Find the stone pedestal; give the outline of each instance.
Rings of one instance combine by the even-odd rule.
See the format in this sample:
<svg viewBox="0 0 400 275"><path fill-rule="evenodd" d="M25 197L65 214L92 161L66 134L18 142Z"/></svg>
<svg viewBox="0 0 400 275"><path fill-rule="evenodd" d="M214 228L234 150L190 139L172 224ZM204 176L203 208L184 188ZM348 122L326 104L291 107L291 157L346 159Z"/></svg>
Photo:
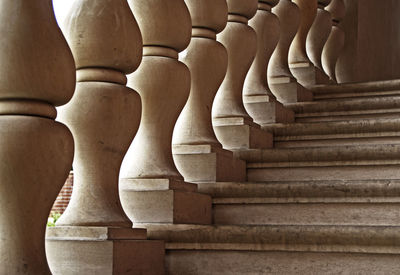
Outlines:
<svg viewBox="0 0 400 275"><path fill-rule="evenodd" d="M105 227L60 227L47 228L46 248L47 258L51 267L51 271L53 275L94 274L102 274L106 275L117 274L143 274L158 275L165 274L164 265L164 241L150 241L146 240L146 229L140 229L123 228Z"/></svg>

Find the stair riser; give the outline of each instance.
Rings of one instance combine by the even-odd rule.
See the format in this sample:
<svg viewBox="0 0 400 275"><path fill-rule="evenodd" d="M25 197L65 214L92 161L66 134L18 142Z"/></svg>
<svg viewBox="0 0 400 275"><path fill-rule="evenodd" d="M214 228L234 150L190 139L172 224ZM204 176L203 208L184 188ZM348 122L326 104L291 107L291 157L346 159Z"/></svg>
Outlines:
<svg viewBox="0 0 400 275"><path fill-rule="evenodd" d="M214 205L213 212L213 219L215 224L232 225L236 225L245 224L249 225L276 224L307 225L327 225L331 224L352 225L364 225L368 226L377 225L400 225L400 203L318 203L282 203L280 204L232 204Z"/></svg>
<svg viewBox="0 0 400 275"><path fill-rule="evenodd" d="M332 253L287 252L273 252L227 251L215 251L167 250L166 260L167 274L194 274L199 275L220 274L283 274L288 275L309 274L398 274L400 267L399 255L381 254Z"/></svg>
<svg viewBox="0 0 400 275"><path fill-rule="evenodd" d="M344 166L330 167L309 167L287 168L248 168L247 173L248 181L258 182L275 181L293 181L322 180L358 180L389 179L400 179L400 166L396 165L389 165L387 166L350 166L342 167Z"/></svg>

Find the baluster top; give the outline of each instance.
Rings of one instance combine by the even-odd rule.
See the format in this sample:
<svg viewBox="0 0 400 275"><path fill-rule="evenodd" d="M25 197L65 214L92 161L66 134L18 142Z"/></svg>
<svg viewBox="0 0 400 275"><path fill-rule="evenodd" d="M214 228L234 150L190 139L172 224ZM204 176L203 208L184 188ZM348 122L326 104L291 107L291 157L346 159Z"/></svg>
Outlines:
<svg viewBox="0 0 400 275"><path fill-rule="evenodd" d="M192 28L191 20L189 11L183 0L129 0L128 2L136 18L143 36L143 46L158 46L170 48L180 52L186 48L190 43Z"/></svg>
<svg viewBox="0 0 400 275"><path fill-rule="evenodd" d="M251 19L256 13L258 8L258 0L227 0L229 14L240 15L246 17L247 19Z"/></svg>
<svg viewBox="0 0 400 275"><path fill-rule="evenodd" d="M75 59L77 69L86 68L110 68L128 74L136 70L140 63L142 54L142 38L134 17L129 8L128 3L124 0L103 0L99 1L83 0L78 0L71 9L69 15L64 22L63 29Z"/></svg>
<svg viewBox="0 0 400 275"><path fill-rule="evenodd" d="M346 8L343 0L334 0L327 6L326 10L330 12L334 21L339 22L344 18L346 12Z"/></svg>
<svg viewBox="0 0 400 275"><path fill-rule="evenodd" d="M328 6L332 0L318 0L318 5L324 8Z"/></svg>
<svg viewBox="0 0 400 275"><path fill-rule="evenodd" d="M214 30L217 33L221 32L225 27L227 23L228 13L228 8L226 0L204 0L200 1L196 0L184 0L189 10L191 16L192 22L192 27L197 28L206 28Z"/></svg>

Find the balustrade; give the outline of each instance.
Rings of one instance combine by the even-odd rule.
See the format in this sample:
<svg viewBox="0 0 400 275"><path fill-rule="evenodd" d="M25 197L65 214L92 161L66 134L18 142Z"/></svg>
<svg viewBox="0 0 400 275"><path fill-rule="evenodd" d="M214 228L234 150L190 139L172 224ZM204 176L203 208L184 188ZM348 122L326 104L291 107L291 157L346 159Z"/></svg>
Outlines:
<svg viewBox="0 0 400 275"><path fill-rule="evenodd" d="M243 104L243 87L246 76L255 57L257 50L257 36L255 32L248 24L248 20L254 16L257 10L258 0L245 1L235 0L228 0L228 20L227 27L217 36L217 40L223 44L227 50L228 54L228 64L227 73L217 93L213 106L212 113L214 130L218 139L226 149L268 148L272 146L272 135L261 130L259 125L254 123L252 119L246 111Z"/></svg>
<svg viewBox="0 0 400 275"><path fill-rule="evenodd" d="M0 135L1 139L0 154L2 161L0 168L0 253L1 257L0 274L51 274L46 260L45 249L45 237L46 223L51 207L68 175L72 164L73 152L73 138L68 128L54 120L57 114L55 107L67 103L73 95L75 80L74 62L71 53L54 17L52 1L42 1L7 0L0 3L0 58L1 62L0 73Z"/></svg>
<svg viewBox="0 0 400 275"><path fill-rule="evenodd" d="M136 223L156 222L171 223L201 223L206 224L211 222L211 197L196 193L197 185L184 182L173 161L171 144L174 126L179 115L187 100L190 89L190 72L186 65L178 60L178 53L182 51L188 46L191 36L191 21L189 12L183 0L130 0L129 4L137 20L143 36L143 60L137 71L128 76L128 86L139 92L142 100L142 117L138 132L126 155L121 168L120 184L120 194L123 207L132 221Z"/></svg>
<svg viewBox="0 0 400 275"><path fill-rule="evenodd" d="M292 74L290 70L288 61L289 57L289 48L297 32L300 21L300 12L298 7L290 0L280 0L279 4L272 10L278 17L280 21L281 29L280 39L268 65L268 79L270 88L279 101L283 103L292 103L302 101L312 100L312 93L299 84L296 79Z"/></svg>
<svg viewBox="0 0 400 275"><path fill-rule="evenodd" d="M74 174L74 186L71 200L65 212L57 222L55 228L48 229L46 248L51 269L54 274L86 274L96 272L104 274L114 274L133 268L138 272L150 269L163 271L163 242L146 242L146 229L132 229L132 223L123 211L119 198L118 180L120 167L124 156L139 126L141 107L140 96L133 90L126 87L127 79L125 75L135 71L140 63L142 55L142 39L139 29L126 0L101 0L97 1L85 0L76 0L73 4L63 25L63 29L76 62L77 83L75 94L70 103L59 109L59 120L65 123L71 130L75 141ZM136 260L138 251L155 255L142 262ZM106 259L93 255L97 254L111 255ZM126 260L125 254L130 254L132 259Z"/></svg>
<svg viewBox="0 0 400 275"><path fill-rule="evenodd" d="M267 69L270 58L279 40L280 32L280 25L277 16L270 11L280 0L259 0L256 14L249 22L249 26L253 28L257 35L257 53L245 80L243 95L244 105L246 110L254 120L258 124L262 126L272 123L285 123L294 121L294 112L285 108L282 104L278 102L268 86Z"/></svg>
<svg viewBox="0 0 400 275"><path fill-rule="evenodd" d="M228 8L225 0L206 0L202 1L186 0L192 21L192 39L187 49L182 55L182 61L189 67L191 74L191 88L188 100L176 124L173 139L174 160L179 170L187 181L194 182L239 181L245 181L245 163L233 157L233 153L223 149L216 137L212 125L211 114L212 104L216 93L225 76L228 60L227 52L224 46L216 41L216 34L222 31L227 24Z"/></svg>
<svg viewBox="0 0 400 275"><path fill-rule="evenodd" d="M329 76L331 80L336 83L337 82L335 69L337 61L344 46L345 40L345 34L339 25L344 16L345 16L346 8L343 0L332 0L332 2L327 6L326 10L331 13L332 19L332 29L327 41L324 47L322 54L322 66L324 70Z"/></svg>

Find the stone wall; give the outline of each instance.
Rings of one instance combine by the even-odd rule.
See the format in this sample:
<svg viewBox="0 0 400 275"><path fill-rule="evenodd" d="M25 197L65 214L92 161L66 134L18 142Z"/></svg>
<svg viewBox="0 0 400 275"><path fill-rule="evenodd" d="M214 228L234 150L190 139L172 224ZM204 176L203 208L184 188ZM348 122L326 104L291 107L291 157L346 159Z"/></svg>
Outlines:
<svg viewBox="0 0 400 275"><path fill-rule="evenodd" d="M396 0L345 0L347 11L346 16L342 23L346 36L345 48L338 62L337 71L339 82L353 82L392 79L400 78L400 1Z"/></svg>

